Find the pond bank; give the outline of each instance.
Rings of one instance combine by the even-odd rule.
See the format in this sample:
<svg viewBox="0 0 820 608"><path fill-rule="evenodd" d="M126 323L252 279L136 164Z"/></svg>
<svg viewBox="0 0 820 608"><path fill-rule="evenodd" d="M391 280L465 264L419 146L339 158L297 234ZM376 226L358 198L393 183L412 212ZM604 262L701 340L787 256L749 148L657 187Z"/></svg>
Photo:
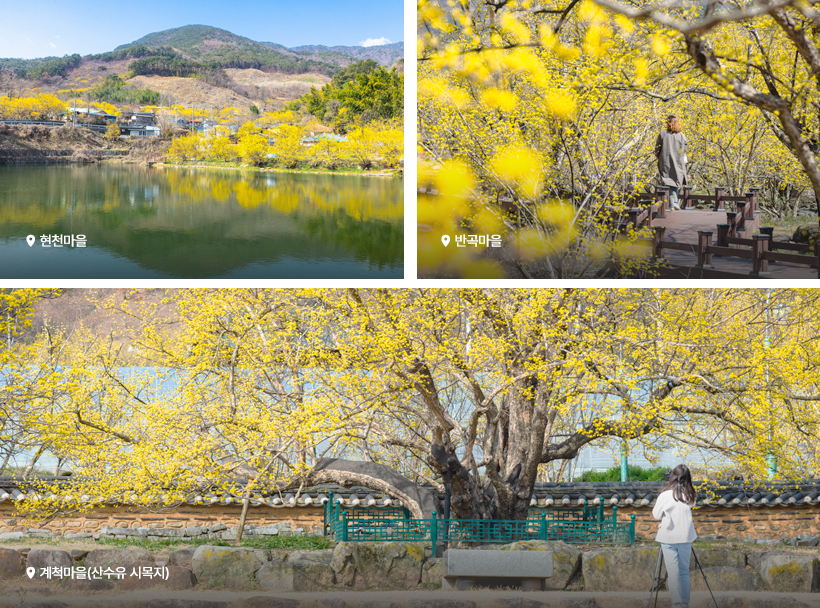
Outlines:
<svg viewBox="0 0 820 608"><path fill-rule="evenodd" d="M159 162L152 166L157 166L187 168L220 169L249 171L254 172L266 172L292 174L321 175L338 175L372 177L397 177L402 175L403 171L382 170L377 172L361 171L314 170L294 169L286 169L275 167L258 167L240 164L215 165L195 163L191 164L185 163Z"/></svg>
<svg viewBox="0 0 820 608"><path fill-rule="evenodd" d="M0 151L0 165L35 164L87 163L127 156L129 151L125 150L82 149L16 149Z"/></svg>

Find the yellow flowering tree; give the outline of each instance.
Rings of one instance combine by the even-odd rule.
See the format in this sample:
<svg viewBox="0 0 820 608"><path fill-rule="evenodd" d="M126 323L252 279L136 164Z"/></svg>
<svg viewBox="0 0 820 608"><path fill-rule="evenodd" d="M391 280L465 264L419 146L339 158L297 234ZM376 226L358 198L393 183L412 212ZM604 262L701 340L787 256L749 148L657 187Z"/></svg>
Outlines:
<svg viewBox="0 0 820 608"><path fill-rule="evenodd" d="M51 289L1 289L0 294L0 474L7 474L9 468L13 466L16 473L30 471L37 462L37 456L43 453L47 447L39 434L26 423L30 403L54 382L54 371L48 364L51 345L47 331L39 337L34 336L32 329L36 304L44 299L58 297L61 290Z"/></svg>
<svg viewBox="0 0 820 608"><path fill-rule="evenodd" d="M423 0L418 7L419 117L420 187L426 191L419 199L419 269L423 275L572 277L600 271L603 262L633 247L639 233L626 242L614 237L608 218L633 202L636 194L647 190L657 172L653 146L667 114L678 114L689 137L696 185L703 189L730 184L733 190L779 183L765 159L777 148L790 155L785 172L803 171L802 185L819 192L820 176L816 171L817 113L808 110L817 92L816 10L797 3L708 3L697 6L675 2L636 8L612 0L548 1L536 5L526 0L459 5ZM505 244L498 254L443 247L441 240L469 234L500 234ZM761 111L747 112L750 104Z"/></svg>
<svg viewBox="0 0 820 608"><path fill-rule="evenodd" d="M61 115L65 110L65 104L56 95L40 93L34 96L14 97L0 96L0 116L4 119L21 120L26 119L53 120L61 120Z"/></svg>
<svg viewBox="0 0 820 608"><path fill-rule="evenodd" d="M264 135L257 133L248 133L241 136L238 141L236 148L237 154L246 162L258 166L262 165L267 161L268 145L268 138Z"/></svg>
<svg viewBox="0 0 820 608"><path fill-rule="evenodd" d="M196 133L179 136L174 138L168 152L169 156L174 160L182 162L199 158L201 154L202 144L202 137Z"/></svg>
<svg viewBox="0 0 820 608"><path fill-rule="evenodd" d="M223 126L217 126L212 129L207 140L208 156L218 160L230 160L234 158L235 154L233 146L230 141L230 132L228 128Z"/></svg>
<svg viewBox="0 0 820 608"><path fill-rule="evenodd" d="M120 137L120 130L118 124L115 122L111 122L106 128L104 136L106 139L112 142L116 140Z"/></svg>
<svg viewBox="0 0 820 608"><path fill-rule="evenodd" d="M367 126L362 126L351 131L348 135L348 141L346 147L347 152L360 169L367 169L371 168L378 153L378 135L374 128Z"/></svg>
<svg viewBox="0 0 820 608"><path fill-rule="evenodd" d="M814 364L820 355L820 301L815 290L781 290L769 295L756 290L407 289L283 290L238 289L234 290L187 290L174 296L175 318L154 317L152 309L131 306L124 312L143 323L127 352L121 336L97 337L81 330L49 352L60 353L59 378L26 403L25 428L76 469L70 496L89 495L85 507L107 497L125 495L136 502L169 504L211 488L236 491L235 477L251 476L269 487L298 486L315 478L313 470L328 456L377 462L393 468L412 482L428 482L441 489L445 470L431 455L442 451L452 461L454 517L515 519L525 517L535 481L546 469L555 480L584 447L620 437L648 453L670 444L708 451L756 478L765 478L774 460L780 477L793 478L812 474L820 463L818 403L820 387ZM321 478L332 481L333 473L323 467Z"/></svg>
<svg viewBox="0 0 820 608"><path fill-rule="evenodd" d="M272 153L275 154L277 163L286 168L295 168L305 155L305 151L301 143L304 136L303 130L300 126L294 125L282 124L271 130L273 142L271 146Z"/></svg>

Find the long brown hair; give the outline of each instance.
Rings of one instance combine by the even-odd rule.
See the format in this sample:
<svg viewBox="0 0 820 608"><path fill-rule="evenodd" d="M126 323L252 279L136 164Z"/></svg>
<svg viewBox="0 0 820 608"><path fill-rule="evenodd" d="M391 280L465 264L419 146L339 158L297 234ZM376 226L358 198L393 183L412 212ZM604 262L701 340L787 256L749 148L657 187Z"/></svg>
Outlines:
<svg viewBox="0 0 820 608"><path fill-rule="evenodd" d="M693 486L689 468L684 464L680 464L673 469L669 475L668 479L660 491L663 492L672 489L674 499L679 502L684 502L692 506L696 502L697 494Z"/></svg>
<svg viewBox="0 0 820 608"><path fill-rule="evenodd" d="M677 133L681 132L681 127L678 119L675 115L670 115L667 119L667 130L673 133Z"/></svg>

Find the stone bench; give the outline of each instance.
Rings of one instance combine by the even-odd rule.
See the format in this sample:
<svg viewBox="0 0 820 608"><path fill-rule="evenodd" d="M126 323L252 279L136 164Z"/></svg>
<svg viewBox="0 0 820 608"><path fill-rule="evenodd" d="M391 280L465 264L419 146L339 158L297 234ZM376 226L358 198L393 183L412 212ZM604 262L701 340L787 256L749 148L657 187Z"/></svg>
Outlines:
<svg viewBox="0 0 820 608"><path fill-rule="evenodd" d="M542 590L544 578L553 577L553 552L536 551L479 550L452 549L444 552L444 571L442 588L470 589L481 578L486 583L492 583L493 579L518 579L525 590ZM503 584L510 584L505 580Z"/></svg>

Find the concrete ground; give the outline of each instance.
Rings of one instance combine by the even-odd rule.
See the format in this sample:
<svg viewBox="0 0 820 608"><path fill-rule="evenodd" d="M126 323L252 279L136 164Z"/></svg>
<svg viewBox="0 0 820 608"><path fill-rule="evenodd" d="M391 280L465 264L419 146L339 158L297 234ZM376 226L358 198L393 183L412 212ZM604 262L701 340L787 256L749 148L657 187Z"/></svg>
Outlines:
<svg viewBox="0 0 820 608"><path fill-rule="evenodd" d="M649 593L533 592L482 589L473 591L444 590L382 591L333 591L321 593L266 593L258 591L230 591L215 589L203 591L147 591L118 594L104 592L85 595L63 593L39 586L33 587L0 586L0 608L20 607L25 608L317 608L479 608L485 606L492 608L636 608L649 605ZM820 608L820 593L728 592L715 592L718 608ZM689 608L711 608L715 606L708 592L693 592ZM670 608L671 604L668 593L663 592L659 594L658 608Z"/></svg>

